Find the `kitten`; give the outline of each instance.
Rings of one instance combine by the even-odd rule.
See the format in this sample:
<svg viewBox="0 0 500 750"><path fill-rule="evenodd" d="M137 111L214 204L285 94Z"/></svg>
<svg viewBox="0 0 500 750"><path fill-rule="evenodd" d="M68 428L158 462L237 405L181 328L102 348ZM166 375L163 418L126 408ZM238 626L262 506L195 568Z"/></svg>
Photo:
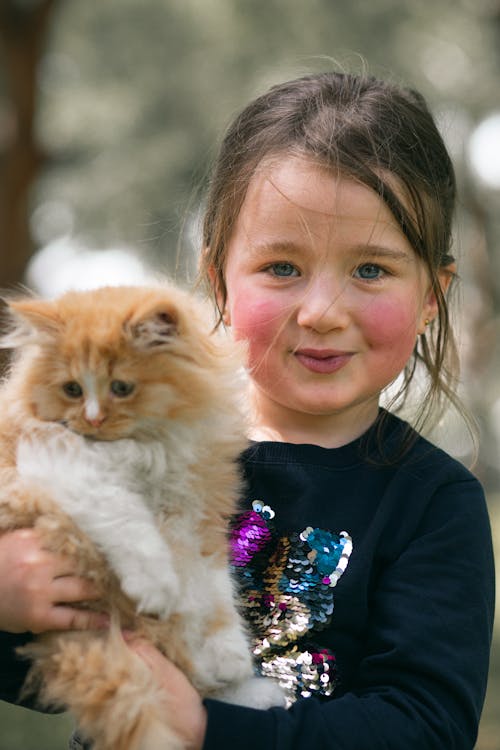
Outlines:
<svg viewBox="0 0 500 750"><path fill-rule="evenodd" d="M95 750L181 750L182 744L172 731L149 670L122 640L120 628L137 629L180 667L202 695L260 707L282 703L280 689L270 681L254 677L246 634L235 606L227 559L226 522L234 511L239 488L237 458L246 443L239 407L238 358L234 346L210 333L210 314L189 294L171 285L148 288L103 288L86 292L69 292L53 302L26 298L8 303L14 327L0 345L15 349L13 364L0 393L0 530L34 526L42 533L45 547L77 559L79 574L92 578L102 594L97 609L109 611L112 623L109 631L46 633L24 650L33 661L28 682L45 706L69 708L83 733L94 740Z"/></svg>

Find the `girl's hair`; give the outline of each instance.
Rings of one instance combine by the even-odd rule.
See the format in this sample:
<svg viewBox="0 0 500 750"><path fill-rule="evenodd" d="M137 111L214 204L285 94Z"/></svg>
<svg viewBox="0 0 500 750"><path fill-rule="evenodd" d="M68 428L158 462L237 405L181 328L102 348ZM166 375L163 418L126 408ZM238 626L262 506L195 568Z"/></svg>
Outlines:
<svg viewBox="0 0 500 750"><path fill-rule="evenodd" d="M375 191L389 208L410 243L427 268L438 303L438 317L418 339L413 355L404 372L402 384L393 402L403 404L410 385L421 363L427 372L427 393L422 393L422 406L415 421L418 428L440 412L444 395L462 411L455 390L458 373L458 358L449 320L448 307L439 282L439 271L453 263L450 247L456 188L454 170L445 146L424 99L418 92L370 77L334 72L326 72L307 76L275 86L249 104L236 118L225 135L209 186L203 229L204 252L200 277L207 279L209 268L219 297L219 315L223 311L226 295L224 275L227 247L252 176L263 159L281 154L305 156L335 174L354 179Z"/></svg>

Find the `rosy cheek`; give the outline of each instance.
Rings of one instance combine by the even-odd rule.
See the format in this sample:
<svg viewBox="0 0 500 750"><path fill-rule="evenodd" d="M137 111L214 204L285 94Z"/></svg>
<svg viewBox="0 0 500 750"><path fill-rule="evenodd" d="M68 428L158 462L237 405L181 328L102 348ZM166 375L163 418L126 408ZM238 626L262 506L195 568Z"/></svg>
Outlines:
<svg viewBox="0 0 500 750"><path fill-rule="evenodd" d="M283 323L283 311L276 303L268 300L252 301L248 299L248 304L234 307L231 314L232 329L236 339L245 340L248 344L248 355L247 366L256 373L261 371L268 361L268 357L276 341Z"/></svg>
<svg viewBox="0 0 500 750"><path fill-rule="evenodd" d="M239 339L247 340L251 345L253 341L265 341L269 340L275 336L281 324L281 318L282 312L279 306L275 302L266 300L252 302L248 299L247 304L236 305L231 312L231 322L235 337Z"/></svg>
<svg viewBox="0 0 500 750"><path fill-rule="evenodd" d="M416 340L417 318L416 305L409 300L384 300L380 299L373 302L369 307L363 321L363 328L372 347L387 346L393 346L410 354L413 349Z"/></svg>

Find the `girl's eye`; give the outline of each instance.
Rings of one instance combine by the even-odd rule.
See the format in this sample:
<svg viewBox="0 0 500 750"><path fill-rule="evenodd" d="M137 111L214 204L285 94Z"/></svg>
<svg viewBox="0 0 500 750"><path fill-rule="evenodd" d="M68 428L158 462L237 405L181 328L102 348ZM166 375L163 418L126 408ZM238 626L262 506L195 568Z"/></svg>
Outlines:
<svg viewBox="0 0 500 750"><path fill-rule="evenodd" d="M69 397L76 399L81 397L83 394L83 390L78 382L74 381L70 381L62 385L63 392Z"/></svg>
<svg viewBox="0 0 500 750"><path fill-rule="evenodd" d="M363 280L375 280L379 279L384 275L384 271L379 265L372 263L366 263L361 265L357 268L355 272L355 276Z"/></svg>
<svg viewBox="0 0 500 750"><path fill-rule="evenodd" d="M279 263L274 263L268 266L266 270L270 271L274 276L283 277L289 277L298 275L297 269L291 264L287 262L277 262Z"/></svg>
<svg viewBox="0 0 500 750"><path fill-rule="evenodd" d="M120 380L113 380L110 385L110 389L113 394L118 397L123 398L131 394L135 387L133 383L128 382Z"/></svg>

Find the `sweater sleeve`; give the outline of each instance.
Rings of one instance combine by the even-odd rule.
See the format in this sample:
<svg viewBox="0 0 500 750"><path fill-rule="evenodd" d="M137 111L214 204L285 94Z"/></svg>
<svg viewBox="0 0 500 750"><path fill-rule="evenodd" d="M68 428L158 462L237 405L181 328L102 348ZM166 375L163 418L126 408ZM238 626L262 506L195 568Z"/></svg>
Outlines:
<svg viewBox="0 0 500 750"><path fill-rule="evenodd" d="M28 641L31 635L27 634L14 634L0 631L0 699L12 703L27 705L19 700L21 690L29 667L28 663L20 658L16 654L15 649Z"/></svg>
<svg viewBox="0 0 500 750"><path fill-rule="evenodd" d="M403 551L385 563L374 584L363 654L355 683L349 692L322 704L313 698L297 701L289 710L273 709L263 712L207 700L208 724L204 750L256 750L298 750L311 748L337 750L473 750L486 687L494 607L494 574L490 527L482 490L476 480L470 478L452 482L439 488ZM400 510L404 514L404 498Z"/></svg>

